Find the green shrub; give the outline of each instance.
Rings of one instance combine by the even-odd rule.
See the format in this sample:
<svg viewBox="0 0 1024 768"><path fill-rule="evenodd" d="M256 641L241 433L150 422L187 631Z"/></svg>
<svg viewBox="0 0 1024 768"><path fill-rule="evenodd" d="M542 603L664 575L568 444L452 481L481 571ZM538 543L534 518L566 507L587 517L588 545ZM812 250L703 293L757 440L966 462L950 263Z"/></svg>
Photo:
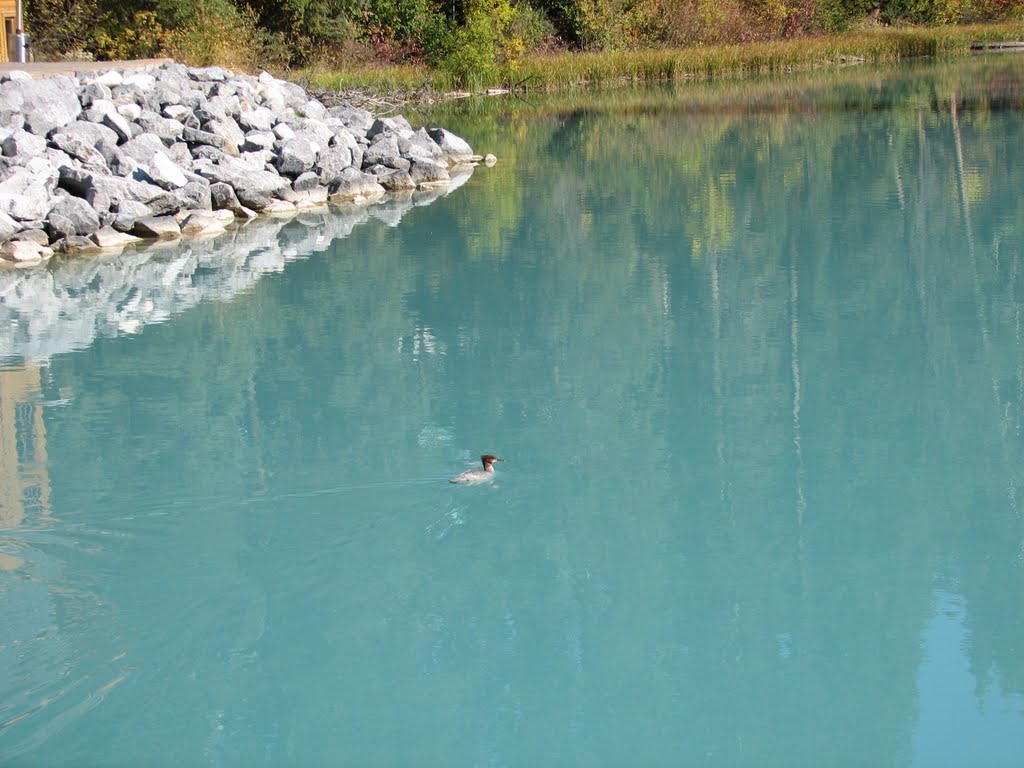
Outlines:
<svg viewBox="0 0 1024 768"><path fill-rule="evenodd" d="M439 37L443 37L447 29L444 17L433 8L429 0L369 0L356 23L359 39L369 45L377 56L392 61L411 58L436 44Z"/></svg>
<svg viewBox="0 0 1024 768"><path fill-rule="evenodd" d="M276 60L284 61L287 66L299 66L323 59L329 59L331 52L351 43L357 36L355 20L361 17L362 5L360 0L244 0L244 4L252 10L256 22L267 42L276 41L282 46L271 52Z"/></svg>
<svg viewBox="0 0 1024 768"><path fill-rule="evenodd" d="M501 64L507 64L510 55L514 58L519 52L519 44L509 34L517 17L517 11L508 0L469 0L463 5L464 19L462 24L450 27L447 35L438 47L439 58L437 64L450 81L462 87L476 88L497 83Z"/></svg>
<svg viewBox="0 0 1024 768"><path fill-rule="evenodd" d="M520 4L512 21L509 32L510 37L519 40L526 51L540 51L553 49L558 47L558 34L555 26L547 14L529 5Z"/></svg>
<svg viewBox="0 0 1024 768"><path fill-rule="evenodd" d="M167 31L159 21L157 13L153 11L136 11L127 24L118 28L111 24L111 30L98 33L94 42L96 57L102 60L118 60L150 58L165 52Z"/></svg>
<svg viewBox="0 0 1024 768"><path fill-rule="evenodd" d="M250 70L263 60L254 14L250 11L242 13L229 3L218 0L198 2L189 17L167 34L164 41L164 52L181 62L194 66L206 66L217 65L240 70Z"/></svg>

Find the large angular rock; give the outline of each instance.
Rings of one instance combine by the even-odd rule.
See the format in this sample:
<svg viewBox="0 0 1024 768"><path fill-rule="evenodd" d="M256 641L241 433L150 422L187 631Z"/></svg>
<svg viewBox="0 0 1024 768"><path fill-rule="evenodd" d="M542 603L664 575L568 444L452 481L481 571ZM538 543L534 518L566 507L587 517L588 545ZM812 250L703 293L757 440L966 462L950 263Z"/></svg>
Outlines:
<svg viewBox="0 0 1024 768"><path fill-rule="evenodd" d="M0 83L0 123L5 124L15 115L22 116L25 107L24 88L19 80L8 80Z"/></svg>
<svg viewBox="0 0 1024 768"><path fill-rule="evenodd" d="M304 209L323 205L328 201L329 193L327 187L318 186L307 189L286 191L281 195L284 200L294 205L296 209Z"/></svg>
<svg viewBox="0 0 1024 768"><path fill-rule="evenodd" d="M273 127L272 131L279 140L283 142L295 138L296 134L295 130L286 122L278 122Z"/></svg>
<svg viewBox="0 0 1024 768"><path fill-rule="evenodd" d="M116 215L111 227L117 231L125 233L129 233L138 219L143 218L150 215L150 210L144 203L128 200L122 200L117 204Z"/></svg>
<svg viewBox="0 0 1024 768"><path fill-rule="evenodd" d="M181 139L190 145L202 145L211 146L223 150L225 146L226 142L224 138L213 133L190 127L184 126Z"/></svg>
<svg viewBox="0 0 1024 768"><path fill-rule="evenodd" d="M180 229L182 235L191 236L210 236L223 234L226 230L224 223L215 215L211 212L194 212L190 214L181 222Z"/></svg>
<svg viewBox="0 0 1024 768"><path fill-rule="evenodd" d="M182 210L190 207L190 201L177 191L162 191L158 196L147 201L146 204L152 213L156 216L161 216L175 214Z"/></svg>
<svg viewBox="0 0 1024 768"><path fill-rule="evenodd" d="M296 109L297 114L304 117L319 121L324 120L327 116L327 109L317 100L311 99Z"/></svg>
<svg viewBox="0 0 1024 768"><path fill-rule="evenodd" d="M55 253L74 253L78 254L96 252L101 250L90 237L74 235L69 235L58 239L49 245Z"/></svg>
<svg viewBox="0 0 1024 768"><path fill-rule="evenodd" d="M96 80L90 83L85 83L78 92L79 101L84 109L88 109L95 101L100 100L111 101L112 95L110 88L104 84Z"/></svg>
<svg viewBox="0 0 1024 768"><path fill-rule="evenodd" d="M52 196L57 189L59 178L59 167L69 161L74 160L59 150L49 148L43 155L28 159L21 167L30 174L33 181L43 185Z"/></svg>
<svg viewBox="0 0 1024 768"><path fill-rule="evenodd" d="M46 137L53 129L65 126L77 119L83 110L77 94L77 84L72 78L63 76L52 76L36 80L4 83L1 88L13 87L21 90L23 101L22 111L26 130L38 136Z"/></svg>
<svg viewBox="0 0 1024 768"><path fill-rule="evenodd" d="M280 112L287 108L295 110L299 109L305 104L309 97L301 87L289 82L276 79L268 73L262 72L258 78L256 93L263 105L275 112Z"/></svg>
<svg viewBox="0 0 1024 768"><path fill-rule="evenodd" d="M413 191L417 186L417 182L412 177L409 171L405 170L390 170L389 172L383 173L376 177L378 182L386 191L393 192Z"/></svg>
<svg viewBox="0 0 1024 768"><path fill-rule="evenodd" d="M177 101L173 101L169 103L164 102L161 114L164 118L172 119L178 122L183 122L185 117L190 114L193 110Z"/></svg>
<svg viewBox="0 0 1024 768"><path fill-rule="evenodd" d="M231 77L231 73L222 67L214 66L208 67L193 67L188 69L187 73L190 78L195 81L218 82L223 82L227 80Z"/></svg>
<svg viewBox="0 0 1024 768"><path fill-rule="evenodd" d="M167 147L168 154L178 165L184 169L190 169L192 165L193 159L192 155L189 150L188 145L183 142L175 142Z"/></svg>
<svg viewBox="0 0 1024 768"><path fill-rule="evenodd" d="M127 177L132 175L138 167L139 163L126 155L117 147L113 145L105 143L100 143L97 148L103 156L108 168L112 174L121 177Z"/></svg>
<svg viewBox="0 0 1024 768"><path fill-rule="evenodd" d="M116 112L117 106L112 100L104 99L95 99L86 110L83 115L85 122L96 124L101 124L103 119L107 114Z"/></svg>
<svg viewBox="0 0 1024 768"><path fill-rule="evenodd" d="M328 184L344 170L354 166L352 150L349 146L332 146L321 152L313 170L317 173L324 184Z"/></svg>
<svg viewBox="0 0 1024 768"><path fill-rule="evenodd" d="M121 232L110 226L100 228L89 237L99 248L119 248L132 243L139 242L141 238L130 234L126 232Z"/></svg>
<svg viewBox="0 0 1024 768"><path fill-rule="evenodd" d="M0 257L12 261L27 263L42 261L49 258L53 255L53 249L30 240L10 240L0 246Z"/></svg>
<svg viewBox="0 0 1024 768"><path fill-rule="evenodd" d="M134 102L138 104L144 104L155 90L157 83L155 75L147 72L126 72L120 85L112 87L113 96L115 101L122 103Z"/></svg>
<svg viewBox="0 0 1024 768"><path fill-rule="evenodd" d="M253 131L268 132L272 129L277 119L273 111L265 107L258 106L251 110L243 111L238 117L237 122L241 129L247 132Z"/></svg>
<svg viewBox="0 0 1024 768"><path fill-rule="evenodd" d="M194 161L207 160L216 163L229 156L219 149L208 145L194 145L189 148L191 157Z"/></svg>
<svg viewBox="0 0 1024 768"><path fill-rule="evenodd" d="M224 117L208 121L204 125L204 130L222 138L225 142L221 147L225 153L233 155L238 154L240 148L245 142L245 134L232 119Z"/></svg>
<svg viewBox="0 0 1024 768"><path fill-rule="evenodd" d="M10 240L0 245L0 257L10 261L25 263L39 262L51 258L53 254L53 250L47 246L41 245L33 241L17 240Z"/></svg>
<svg viewBox="0 0 1024 768"><path fill-rule="evenodd" d="M261 210L261 214L275 216L292 216L297 210L296 204L282 199L273 199L266 207Z"/></svg>
<svg viewBox="0 0 1024 768"><path fill-rule="evenodd" d="M399 159L401 155L398 144L398 135L391 133L386 134L379 134L370 146L365 150L361 164L364 169L374 165L382 165L392 168L397 168Z"/></svg>
<svg viewBox="0 0 1024 768"><path fill-rule="evenodd" d="M109 211L116 211L123 200L146 204L153 215L161 215L175 212L186 206L182 198L155 185L130 179L102 175L65 166L60 169L60 186L75 195L83 198L101 215Z"/></svg>
<svg viewBox="0 0 1024 768"><path fill-rule="evenodd" d="M410 166L409 175L418 188L448 182L450 178L448 171L447 164L428 158L412 157Z"/></svg>
<svg viewBox="0 0 1024 768"><path fill-rule="evenodd" d="M154 154L149 166L149 175L157 185L165 189L179 189L184 188L188 181L183 170L165 153L161 152Z"/></svg>
<svg viewBox="0 0 1024 768"><path fill-rule="evenodd" d="M211 189L211 185L209 181L195 174L187 173L185 177L189 180L178 192L184 199L189 209L209 211L213 208Z"/></svg>
<svg viewBox="0 0 1024 768"><path fill-rule="evenodd" d="M137 121L140 116L143 108L134 103L129 103L117 106L116 113L128 121L131 122Z"/></svg>
<svg viewBox="0 0 1024 768"><path fill-rule="evenodd" d="M5 213L0 210L0 241L5 241L21 230L21 224Z"/></svg>
<svg viewBox="0 0 1024 768"><path fill-rule="evenodd" d="M3 155L7 157L20 157L40 155L45 149L47 144L46 139L20 129L13 132L2 141Z"/></svg>
<svg viewBox="0 0 1024 768"><path fill-rule="evenodd" d="M80 161L84 167L90 170L101 172L110 172L104 155L85 139L73 133L66 133L58 130L51 138L52 144L72 157Z"/></svg>
<svg viewBox="0 0 1024 768"><path fill-rule="evenodd" d="M258 211L266 209L282 190L289 188L289 182L279 175L266 171L257 170L243 160L224 156L221 160L215 163L208 160L196 160L195 172L211 181L230 184L242 206Z"/></svg>
<svg viewBox="0 0 1024 768"><path fill-rule="evenodd" d="M234 122L243 110L243 104L237 93L230 93L223 85L219 85L214 89L214 93L208 99L207 104L207 108Z"/></svg>
<svg viewBox="0 0 1024 768"><path fill-rule="evenodd" d="M298 124L296 131L296 136L305 136L322 147L329 146L334 137L335 130L328 126L323 122L310 119L302 119Z"/></svg>
<svg viewBox="0 0 1024 768"><path fill-rule="evenodd" d="M385 192L384 188L379 184L376 177L362 172L355 168L350 167L343 170L338 176L331 180L328 189L331 198L339 200L350 200L357 201L379 197Z"/></svg>
<svg viewBox="0 0 1024 768"><path fill-rule="evenodd" d="M304 136L297 136L283 142L278 153L277 166L279 172L286 176L295 177L312 169L316 163L320 150L320 146Z"/></svg>
<svg viewBox="0 0 1024 768"><path fill-rule="evenodd" d="M257 131L253 130L248 132L245 136L244 142L239 148L244 152L249 152L267 150L273 149L277 138L271 131Z"/></svg>
<svg viewBox="0 0 1024 768"><path fill-rule="evenodd" d="M469 144L462 138L442 128L428 130L429 135L438 145L448 160L449 165L467 163L471 162L474 154Z"/></svg>
<svg viewBox="0 0 1024 768"><path fill-rule="evenodd" d="M39 221L46 217L51 207L51 195L54 189L35 174L23 168L17 168L0 183L0 211L17 220L25 222Z"/></svg>
<svg viewBox="0 0 1024 768"><path fill-rule="evenodd" d="M169 145L181 139L184 131L184 125L178 120L162 116L151 110L143 110L136 122L146 133L157 136L164 143ZM190 114L190 110L185 110Z"/></svg>
<svg viewBox="0 0 1024 768"><path fill-rule="evenodd" d="M119 147L120 151L126 156L145 166L149 166L152 162L155 155L160 154L167 156L166 146L160 138L151 134L143 134L126 142Z"/></svg>
<svg viewBox="0 0 1024 768"><path fill-rule="evenodd" d="M236 195L232 186L229 184L221 182L210 184L210 190L212 203L214 210L228 210L239 215L242 214L243 207Z"/></svg>
<svg viewBox="0 0 1024 768"><path fill-rule="evenodd" d="M123 73L117 70L108 70L97 75L93 82L109 88L115 87L120 85L124 82L124 77Z"/></svg>
<svg viewBox="0 0 1024 768"><path fill-rule="evenodd" d="M372 142L376 137L382 134L394 134L401 138L407 138L413 135L414 131L411 126L405 118L401 116L394 117L380 118L374 120L370 127L366 132L366 138Z"/></svg>
<svg viewBox="0 0 1024 768"><path fill-rule="evenodd" d="M94 209L83 199L69 195L65 195L57 200L47 217L47 230L52 240L74 236L85 236L97 231L101 225L99 218Z"/></svg>
<svg viewBox="0 0 1024 768"><path fill-rule="evenodd" d="M321 181L318 175L312 172L306 172L297 177L292 183L291 187L294 192L305 192L320 186L326 186L321 184Z"/></svg>
<svg viewBox="0 0 1024 768"><path fill-rule="evenodd" d="M346 105L328 108L328 116L333 117L339 120L355 135L365 136L367 132L374 123L374 117L370 112L362 109Z"/></svg>
<svg viewBox="0 0 1024 768"><path fill-rule="evenodd" d="M205 95L201 89L191 87L194 83L180 80L171 80L169 81L159 82L150 98L150 102L165 107L173 104L185 106L191 111L204 105L206 101Z"/></svg>
<svg viewBox="0 0 1024 768"><path fill-rule="evenodd" d="M276 172L276 168L274 164L277 158L274 152L270 150L259 150L261 151L246 152L239 155L239 159L247 163L254 168L258 170L264 170L272 172Z"/></svg>
<svg viewBox="0 0 1024 768"><path fill-rule="evenodd" d="M97 149L102 142L113 146L117 144L118 136L115 132L106 126L99 124L82 120L78 120L60 129L52 134L50 138L51 143L58 146L60 137L72 136L81 139Z"/></svg>
<svg viewBox="0 0 1024 768"><path fill-rule="evenodd" d="M130 122L118 112L109 112L103 116L101 123L115 132L121 142L127 141L132 138L133 134Z"/></svg>
<svg viewBox="0 0 1024 768"><path fill-rule="evenodd" d="M51 242L49 236L44 229L38 228L31 228L29 229L24 229L18 233L14 239L34 242L40 245L47 245Z"/></svg>
<svg viewBox="0 0 1024 768"><path fill-rule="evenodd" d="M411 136L398 142L400 151L404 157L417 157L429 159L436 159L444 157L444 152L440 147L422 127Z"/></svg>
<svg viewBox="0 0 1024 768"><path fill-rule="evenodd" d="M177 221L171 216L151 216L137 219L130 233L143 238L172 239L179 238L182 231Z"/></svg>

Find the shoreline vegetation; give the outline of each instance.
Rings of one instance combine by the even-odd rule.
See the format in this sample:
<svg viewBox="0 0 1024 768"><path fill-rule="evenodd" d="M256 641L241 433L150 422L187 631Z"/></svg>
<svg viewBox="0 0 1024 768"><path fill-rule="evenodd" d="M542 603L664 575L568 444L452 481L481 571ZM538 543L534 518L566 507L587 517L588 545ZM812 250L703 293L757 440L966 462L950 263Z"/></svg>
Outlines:
<svg viewBox="0 0 1024 768"><path fill-rule="evenodd" d="M342 93L378 114L392 107L482 93L542 93L634 83L659 83L728 78L966 54L977 41L1024 41L1024 0L74 0L26 0L26 25L37 61L117 61L165 57L191 67L217 66L249 74L268 73L324 92Z"/></svg>
<svg viewBox="0 0 1024 768"><path fill-rule="evenodd" d="M933 27L878 27L845 34L763 42L689 48L599 52L560 52L534 57L502 72L498 79L475 89L462 88L443 73L426 65L368 65L356 63L328 68L321 66L291 71L288 76L327 102L347 103L378 113L410 106L421 107L473 96L543 93L548 94L636 85L676 84L839 69L864 64L898 63L923 58L949 59L990 52L977 46L1006 41L1024 41L1024 21L988 24ZM989 55L1015 55L994 51Z"/></svg>

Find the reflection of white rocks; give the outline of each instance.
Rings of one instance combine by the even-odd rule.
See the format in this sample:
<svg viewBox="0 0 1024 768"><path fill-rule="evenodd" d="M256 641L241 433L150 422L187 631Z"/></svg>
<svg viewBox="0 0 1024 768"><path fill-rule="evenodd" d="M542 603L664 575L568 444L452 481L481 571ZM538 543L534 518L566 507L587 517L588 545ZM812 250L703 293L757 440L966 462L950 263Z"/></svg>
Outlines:
<svg viewBox="0 0 1024 768"><path fill-rule="evenodd" d="M332 201L376 202L387 191L442 191L453 183L453 171L479 159L465 141L444 129L416 130L402 116L376 119L369 112L347 106L327 109L298 86L264 73L257 78L214 67L198 69L171 63L149 71L88 73L34 80L17 71L0 78L0 243L29 241L38 246L6 245L0 249L0 258L25 261L47 258L52 249L69 251L108 246L115 241L109 230L147 238L176 238L184 234L209 234L217 225L200 226L189 214L225 210L244 220L257 214L288 215ZM176 223L193 220L182 232Z"/></svg>
<svg viewBox="0 0 1024 768"><path fill-rule="evenodd" d="M86 347L97 337L139 332L148 324L162 322L202 301L226 300L251 287L266 273L282 271L288 262L327 249L332 241L347 237L356 226L373 218L394 226L412 207L425 204L446 193L434 190L384 198L377 205L361 206L349 203L308 209L288 219L262 217L218 236L152 244L115 255L71 259L43 269L0 269L0 360L16 358L44 363L52 355ZM224 212L184 217L182 229L203 226L217 227ZM31 241L15 241L1 245L40 249L47 247ZM102 237L129 237L107 226L96 233Z"/></svg>

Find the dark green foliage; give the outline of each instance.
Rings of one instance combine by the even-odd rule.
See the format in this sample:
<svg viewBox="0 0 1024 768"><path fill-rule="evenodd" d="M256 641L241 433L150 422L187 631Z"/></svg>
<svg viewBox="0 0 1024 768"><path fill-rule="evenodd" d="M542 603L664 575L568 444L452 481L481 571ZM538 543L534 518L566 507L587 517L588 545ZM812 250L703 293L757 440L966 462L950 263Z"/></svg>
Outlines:
<svg viewBox="0 0 1024 768"><path fill-rule="evenodd" d="M937 19L937 13L941 0L888 0L880 5L882 19L888 23L896 23L902 21L907 21L912 23L923 24L934 23Z"/></svg>
<svg viewBox="0 0 1024 768"><path fill-rule="evenodd" d="M537 8L547 14L560 37L573 46L580 47L584 43L585 32L580 4L574 0L538 0L535 4Z"/></svg>
<svg viewBox="0 0 1024 768"><path fill-rule="evenodd" d="M435 59L448 37L452 26L450 20L428 0L370 0L356 21L360 39L371 47L374 53L380 57L389 60L402 59L422 55Z"/></svg>
<svg viewBox="0 0 1024 768"><path fill-rule="evenodd" d="M272 40L286 48L276 53L290 64L303 64L318 57L330 48L340 46L353 39L355 35L353 20L361 15L361 4L356 0L244 0L244 5L254 13L260 29L269 34Z"/></svg>
<svg viewBox="0 0 1024 768"><path fill-rule="evenodd" d="M99 0L24 0L25 28L31 33L33 49L37 58L61 58L91 49L97 24L102 15Z"/></svg>

